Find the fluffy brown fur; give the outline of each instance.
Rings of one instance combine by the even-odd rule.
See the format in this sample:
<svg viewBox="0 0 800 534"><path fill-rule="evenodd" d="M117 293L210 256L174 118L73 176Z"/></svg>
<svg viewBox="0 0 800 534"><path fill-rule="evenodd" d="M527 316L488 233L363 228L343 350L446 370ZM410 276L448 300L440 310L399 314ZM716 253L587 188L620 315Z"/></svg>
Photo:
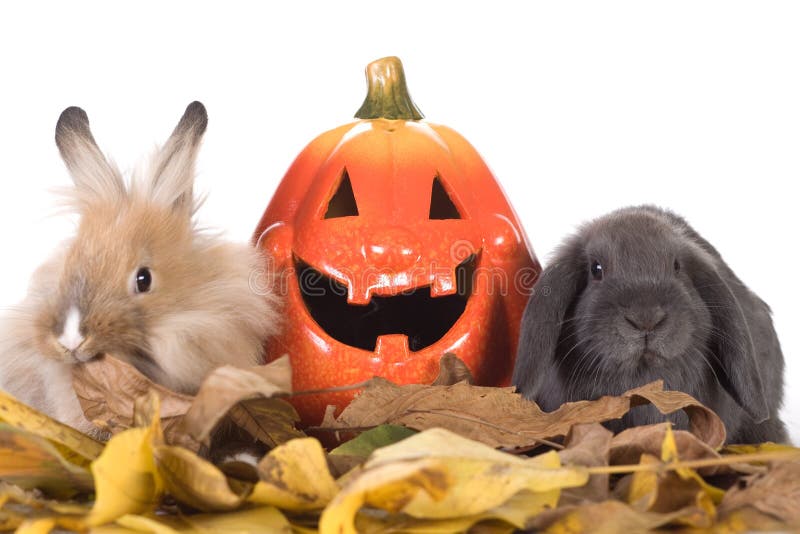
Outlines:
<svg viewBox="0 0 800 534"><path fill-rule="evenodd" d="M34 274L27 298L7 315L0 328L0 386L23 401L85 432L93 427L83 416L71 385L71 365L108 353L126 360L154 380L179 392L194 392L208 371L223 364L246 366L261 362L263 341L277 331L280 320L276 295L255 290L254 278L264 275L265 260L252 246L229 243L197 229L192 219L196 204L193 197L194 163L207 120L202 103L191 103L169 140L153 159L146 173L134 177L129 188L116 168L106 160L92 138L86 114L78 108L65 109L56 127L56 140L75 185L69 200L81 216L77 234ZM153 277L148 292L137 291L136 274L146 267Z"/></svg>

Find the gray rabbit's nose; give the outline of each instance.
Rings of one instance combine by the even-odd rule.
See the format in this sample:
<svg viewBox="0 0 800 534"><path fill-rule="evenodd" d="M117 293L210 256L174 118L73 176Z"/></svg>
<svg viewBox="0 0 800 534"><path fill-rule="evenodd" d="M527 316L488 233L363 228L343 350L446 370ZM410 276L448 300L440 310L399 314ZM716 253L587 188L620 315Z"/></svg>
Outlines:
<svg viewBox="0 0 800 534"><path fill-rule="evenodd" d="M666 312L659 306L657 307L640 309L638 310L631 310L625 313L624 317L627 322L636 329L645 332L651 332L658 328L665 320L667 316Z"/></svg>

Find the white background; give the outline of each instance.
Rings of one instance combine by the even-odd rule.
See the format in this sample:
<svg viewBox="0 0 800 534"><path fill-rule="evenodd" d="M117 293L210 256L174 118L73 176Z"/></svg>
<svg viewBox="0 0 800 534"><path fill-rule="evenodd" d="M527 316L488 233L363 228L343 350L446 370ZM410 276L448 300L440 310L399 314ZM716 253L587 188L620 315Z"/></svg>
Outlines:
<svg viewBox="0 0 800 534"><path fill-rule="evenodd" d="M397 54L404 61L412 95L429 120L456 128L479 149L511 198L539 257L544 261L560 239L582 221L627 204L648 202L670 207L687 217L721 252L740 277L772 305L787 361L785 416L795 442L800 441L800 340L797 282L800 278L797 181L800 174L800 4L789 2L587 2L513 3L403 2L318 3L296 2L280 7L240 2L127 2L63 3L4 3L0 9L0 215L2 254L0 306L10 306L23 296L29 273L72 228L69 219L55 215L50 188L70 183L53 141L54 124L63 107L78 104L87 110L100 145L126 170L168 136L189 101L204 101L211 121L199 164L199 188L211 194L200 216L202 223L224 229L233 240L247 240L292 158L317 134L350 120L364 97L363 67L372 59Z"/></svg>

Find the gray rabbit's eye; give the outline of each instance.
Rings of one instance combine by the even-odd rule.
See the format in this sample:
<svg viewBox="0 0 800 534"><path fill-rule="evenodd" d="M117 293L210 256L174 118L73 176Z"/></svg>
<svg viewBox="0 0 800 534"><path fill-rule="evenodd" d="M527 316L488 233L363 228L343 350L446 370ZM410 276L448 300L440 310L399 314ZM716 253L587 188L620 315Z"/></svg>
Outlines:
<svg viewBox="0 0 800 534"><path fill-rule="evenodd" d="M679 273L681 269L681 266L679 260L676 258L673 265L675 273Z"/></svg>
<svg viewBox="0 0 800 534"><path fill-rule="evenodd" d="M592 261L590 266L590 270L592 277L596 280L602 280L603 276L603 268L601 264L597 261Z"/></svg>
<svg viewBox="0 0 800 534"><path fill-rule="evenodd" d="M151 287L152 283L152 275L149 269L145 267L138 269L136 274L135 281L136 293L145 293L149 291Z"/></svg>

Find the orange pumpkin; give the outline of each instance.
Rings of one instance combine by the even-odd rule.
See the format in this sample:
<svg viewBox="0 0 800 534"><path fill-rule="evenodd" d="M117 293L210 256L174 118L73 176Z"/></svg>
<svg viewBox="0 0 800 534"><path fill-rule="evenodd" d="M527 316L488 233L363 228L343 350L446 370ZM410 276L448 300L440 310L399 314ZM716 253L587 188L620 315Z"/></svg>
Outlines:
<svg viewBox="0 0 800 534"><path fill-rule="evenodd" d="M354 121L322 134L303 150L285 175L255 232L256 243L271 255L286 294L286 324L283 334L267 345L269 360L288 353L292 364L294 391L315 390L354 384L378 375L398 383L430 383L437 375L440 356L451 351L465 362L479 385L508 385L512 372L521 315L533 283L541 270L514 212L489 169L472 146L451 128L425 122L407 92L401 61L390 56L367 66L368 94ZM354 390L297 396L292 400L306 425L318 424L328 404L341 409L353 398Z"/></svg>

